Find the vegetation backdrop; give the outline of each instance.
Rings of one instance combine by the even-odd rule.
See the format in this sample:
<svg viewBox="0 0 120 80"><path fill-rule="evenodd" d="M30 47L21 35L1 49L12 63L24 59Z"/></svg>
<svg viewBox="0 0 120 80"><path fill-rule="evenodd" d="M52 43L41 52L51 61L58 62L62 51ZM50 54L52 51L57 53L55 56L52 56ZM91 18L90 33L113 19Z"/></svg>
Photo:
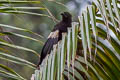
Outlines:
<svg viewBox="0 0 120 80"><path fill-rule="evenodd" d="M0 19L1 17L0 26L0 80L6 79L9 80L29 80L30 78L33 80L61 80L65 79L72 80L111 80L120 80L120 42L120 0L95 0L91 1L85 0L65 0L67 1L61 0L37 0L33 1L29 0L1 0L0 3ZM68 11L72 14L73 18L72 28L68 29L68 34L63 34L63 38L61 42L54 46L54 50L51 53L44 61L40 66L40 70L36 70L36 65L38 61L41 49L43 45L46 40L48 35L56 23L61 20L60 12Z"/></svg>

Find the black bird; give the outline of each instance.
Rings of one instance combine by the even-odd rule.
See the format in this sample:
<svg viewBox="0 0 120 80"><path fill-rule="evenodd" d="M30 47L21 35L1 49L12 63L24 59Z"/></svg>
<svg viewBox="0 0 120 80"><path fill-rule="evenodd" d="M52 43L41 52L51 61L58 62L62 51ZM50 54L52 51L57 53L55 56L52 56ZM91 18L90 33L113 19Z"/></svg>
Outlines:
<svg viewBox="0 0 120 80"><path fill-rule="evenodd" d="M62 40L62 33L66 33L67 32L67 28L70 27L71 27L72 19L72 17L70 13L67 12L61 13L62 17L62 20L57 24L55 26L52 31L49 35L47 40L44 45L42 49L41 56L40 60L37 66L38 68L39 66L42 62L43 60L47 55L47 54L51 54L50 53L53 48L53 45L58 43L58 41Z"/></svg>

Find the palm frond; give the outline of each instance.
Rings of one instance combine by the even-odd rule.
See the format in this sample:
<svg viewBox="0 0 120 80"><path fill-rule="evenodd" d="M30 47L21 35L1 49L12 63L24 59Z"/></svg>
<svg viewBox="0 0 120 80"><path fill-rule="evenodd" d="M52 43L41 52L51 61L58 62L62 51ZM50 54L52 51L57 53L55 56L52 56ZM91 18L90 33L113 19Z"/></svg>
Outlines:
<svg viewBox="0 0 120 80"><path fill-rule="evenodd" d="M67 35L63 35L63 38L61 42L55 46L55 48L51 53L44 61L40 66L40 70L36 70L35 74L31 77L35 80L72 80L85 80L83 79L92 80L98 80L96 79L103 80L108 80L110 79L115 80L119 79L120 73L119 65L120 63L120 57L119 53L120 41L119 34L120 36L119 19L120 16L118 4L120 4L119 1L115 0L93 0L92 5L88 5L88 6L85 11L82 11L82 14L78 17L80 25L76 24L78 23L73 23L72 28L73 29L68 29L68 33Z"/></svg>

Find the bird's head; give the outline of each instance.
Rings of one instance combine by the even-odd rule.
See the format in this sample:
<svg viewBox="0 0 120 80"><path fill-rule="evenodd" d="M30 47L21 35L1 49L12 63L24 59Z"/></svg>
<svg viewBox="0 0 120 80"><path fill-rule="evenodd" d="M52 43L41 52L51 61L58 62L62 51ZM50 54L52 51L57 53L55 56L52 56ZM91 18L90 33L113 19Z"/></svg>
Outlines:
<svg viewBox="0 0 120 80"><path fill-rule="evenodd" d="M62 17L62 21L66 22L70 22L71 24L72 20L72 15L68 12L63 12L65 13L61 13Z"/></svg>

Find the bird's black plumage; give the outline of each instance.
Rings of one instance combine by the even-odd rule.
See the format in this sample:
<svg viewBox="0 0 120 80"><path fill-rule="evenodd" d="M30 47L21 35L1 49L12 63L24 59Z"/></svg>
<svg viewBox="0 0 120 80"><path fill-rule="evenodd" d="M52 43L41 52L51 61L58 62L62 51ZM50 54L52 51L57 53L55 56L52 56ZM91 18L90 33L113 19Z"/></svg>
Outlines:
<svg viewBox="0 0 120 80"><path fill-rule="evenodd" d="M65 12L61 14L62 16L62 20L57 24L56 24L54 28L48 37L48 38L44 45L42 49L40 61L39 60L38 66L39 68L39 65L42 63L43 59L48 55L46 54L50 54L50 53L53 48L53 45L58 43L58 40L59 42L62 38L62 33L63 33L67 32L67 28L70 27L71 27L72 17L70 13L66 12Z"/></svg>

